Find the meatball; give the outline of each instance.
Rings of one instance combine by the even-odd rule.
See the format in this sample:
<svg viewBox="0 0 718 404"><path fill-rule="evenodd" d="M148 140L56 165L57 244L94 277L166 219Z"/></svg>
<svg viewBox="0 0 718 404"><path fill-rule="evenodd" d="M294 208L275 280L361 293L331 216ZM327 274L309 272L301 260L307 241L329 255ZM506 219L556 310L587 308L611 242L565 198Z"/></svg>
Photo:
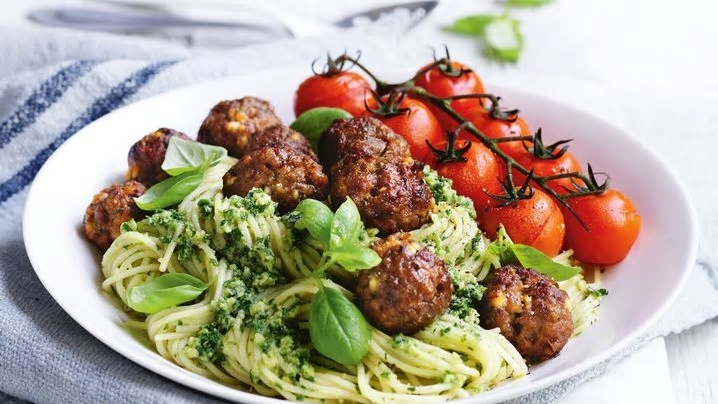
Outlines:
<svg viewBox="0 0 718 404"><path fill-rule="evenodd" d="M370 117L359 117L335 120L320 136L318 147L320 162L328 170L337 162L348 155L367 157L393 155L401 157L411 157L408 143L390 128L377 119Z"/></svg>
<svg viewBox="0 0 718 404"><path fill-rule="evenodd" d="M227 149L229 155L239 158L244 154L249 140L254 134L269 126L281 124L280 120L269 102L255 97L245 97L237 100L225 100L214 106L203 122L198 132L197 140L203 143L221 146Z"/></svg>
<svg viewBox="0 0 718 404"><path fill-rule="evenodd" d="M133 198L141 196L146 191L146 187L138 181L129 181L122 184L115 184L103 189L93 197L92 201L86 209L83 222L83 226L86 237L97 245L102 251L106 251L114 240L119 236L121 224L133 218L138 220L145 215L136 205Z"/></svg>
<svg viewBox="0 0 718 404"><path fill-rule="evenodd" d="M484 328L499 328L501 333L514 345L522 356L530 363L537 363L557 355L572 335L573 326L570 302L567 293L558 287L557 283L548 277L532 269L511 265L507 265L496 270L487 281L487 290L479 304L480 321Z"/></svg>
<svg viewBox="0 0 718 404"><path fill-rule="evenodd" d="M128 169L125 177L129 181L133 180L138 181L149 187L169 177L167 173L162 170L161 166L165 157L169 140L174 136L187 140L191 140L186 134L172 129L165 128L161 128L143 137L143 138L133 144L128 154Z"/></svg>
<svg viewBox="0 0 718 404"><path fill-rule="evenodd" d="M245 153L248 154L257 150L268 147L283 147L293 149L311 156L316 160L317 159L311 147L309 140L303 135L284 125L274 125L266 128L261 131L256 133L249 139Z"/></svg>
<svg viewBox="0 0 718 404"><path fill-rule="evenodd" d="M308 155L288 148L269 147L257 150L241 158L223 177L224 194L245 196L252 188L260 188L269 194L274 201L278 203L278 210L283 213L294 209L301 200L309 198L325 200L328 189L328 178L322 170L321 165Z"/></svg>
<svg viewBox="0 0 718 404"><path fill-rule="evenodd" d="M331 175L333 180L330 191L330 200L336 209L349 196L355 203L365 224L369 227L377 228L382 236L399 231L408 231L418 228L428 221L434 206L432 193L423 180L423 164L408 158L400 159L393 156L388 157L344 158L333 167Z"/></svg>
<svg viewBox="0 0 718 404"><path fill-rule="evenodd" d="M371 269L359 272L356 294L358 306L374 326L390 334L400 333L411 334L421 330L446 311L452 298L453 286L444 261L422 245L412 239L408 233L400 232L374 243L372 247L383 259L379 265Z"/></svg>

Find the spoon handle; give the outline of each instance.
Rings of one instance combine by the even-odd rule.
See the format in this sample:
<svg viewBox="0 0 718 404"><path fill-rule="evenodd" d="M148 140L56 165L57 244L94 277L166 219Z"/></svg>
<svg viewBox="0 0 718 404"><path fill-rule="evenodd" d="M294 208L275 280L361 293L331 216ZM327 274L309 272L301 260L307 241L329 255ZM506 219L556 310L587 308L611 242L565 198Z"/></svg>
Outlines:
<svg viewBox="0 0 718 404"><path fill-rule="evenodd" d="M36 10L29 14L30 19L37 22L55 26L90 30L113 31L154 31L169 28L238 28L263 32L280 36L290 36L289 32L285 28L265 25L240 22L212 21L186 18L162 13L143 13L123 11L106 11L90 9L70 8L48 8Z"/></svg>

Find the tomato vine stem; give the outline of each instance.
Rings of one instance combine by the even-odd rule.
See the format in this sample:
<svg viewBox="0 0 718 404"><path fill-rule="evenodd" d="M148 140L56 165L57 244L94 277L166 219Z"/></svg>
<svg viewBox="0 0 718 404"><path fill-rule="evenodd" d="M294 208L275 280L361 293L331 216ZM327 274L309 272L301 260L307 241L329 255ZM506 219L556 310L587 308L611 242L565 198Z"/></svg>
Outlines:
<svg viewBox="0 0 718 404"><path fill-rule="evenodd" d="M535 183L537 187L546 193L575 217L584 229L588 230L586 223L575 211L566 200L580 196L602 194L608 187L608 176L604 173L599 173L606 176L606 180L600 185L589 163L588 167L589 175L575 171L553 175L541 176L534 175L533 171L525 167L498 147L498 143L516 141L536 141L536 136L515 136L504 138L493 138L488 136L481 131L470 121L456 111L451 105L452 101L466 99L488 100L491 104L489 113L492 118L514 122L518 117L519 109L505 110L500 109L500 97L490 93L478 93L441 97L435 96L424 89L415 85L415 80L430 69L451 62L448 57L437 59L418 71L411 79L397 83L391 83L381 80L368 68L358 61L358 58L343 54L333 61L336 65L351 62L352 66L359 68L376 83L376 93L381 96L398 91L402 91L414 98L437 107L460 125L455 131L465 130L490 150L505 163L509 172L515 169L529 178L525 185L530 188L529 181ZM550 181L562 178L569 178L577 180L572 182L575 189L566 189L567 194L560 194L546 184ZM569 140L557 142L550 146L556 147L566 144Z"/></svg>

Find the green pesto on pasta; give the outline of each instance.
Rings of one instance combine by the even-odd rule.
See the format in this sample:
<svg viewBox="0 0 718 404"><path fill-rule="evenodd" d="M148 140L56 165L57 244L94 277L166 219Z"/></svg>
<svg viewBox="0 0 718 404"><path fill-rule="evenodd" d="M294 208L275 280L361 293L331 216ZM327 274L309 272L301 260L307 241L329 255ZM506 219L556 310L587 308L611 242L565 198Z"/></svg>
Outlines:
<svg viewBox="0 0 718 404"><path fill-rule="evenodd" d="M127 291L165 273L188 273L209 285L201 299L190 304L167 308L147 316L127 308L132 320L127 324L144 331L160 355L186 369L228 385L262 394L300 401L335 403L344 402L371 403L430 403L466 397L492 388L503 381L527 375L528 369L520 354L497 330L482 329L475 307L484 290L481 281L500 264L498 257L485 253L490 243L478 228L472 203L452 190L449 182L427 167L424 178L436 199L430 222L410 233L415 240L422 243L446 262L454 288L450 309L418 334L390 336L374 328L368 354L355 366L340 365L313 351L308 334L308 310L319 285L310 275L322 257L322 245L305 231L295 228L290 214L278 216L275 204L262 190L254 189L245 197L222 195L222 175L234 162L229 156L205 172L202 184L174 209L159 212L139 222L126 222L120 235L102 258L103 288L114 293L127 305ZM574 316L574 336L583 331L596 319L601 292L578 275L559 284L569 294ZM356 276L337 267L329 269L330 278L321 280L325 288L334 288L352 300L351 287ZM360 236L366 246L377 238L371 228Z"/></svg>

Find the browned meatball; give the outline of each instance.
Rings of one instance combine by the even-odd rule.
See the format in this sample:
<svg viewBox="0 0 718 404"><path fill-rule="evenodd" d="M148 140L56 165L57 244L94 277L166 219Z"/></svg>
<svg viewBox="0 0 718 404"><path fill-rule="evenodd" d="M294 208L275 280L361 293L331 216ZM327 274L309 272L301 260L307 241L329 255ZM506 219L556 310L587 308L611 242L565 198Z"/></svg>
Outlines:
<svg viewBox="0 0 718 404"><path fill-rule="evenodd" d="M257 150L268 147L280 147L293 149L311 156L316 160L316 156L311 147L309 140L303 135L284 125L272 125L256 133L249 139L245 154L249 154Z"/></svg>
<svg viewBox="0 0 718 404"><path fill-rule="evenodd" d="M363 221L367 226L377 228L382 236L399 231L408 231L418 228L428 220L434 205L432 193L423 180L423 165L408 158L400 159L395 156L388 157L344 158L332 168L332 183L330 191L330 200L336 209L349 196L357 206Z"/></svg>
<svg viewBox="0 0 718 404"><path fill-rule="evenodd" d="M121 224L131 219L140 219L144 214L136 205L133 198L141 196L147 189L142 183L135 181L129 181L123 184L115 184L103 189L93 197L92 201L86 209L83 222L84 232L87 238L96 244L102 251L106 251L114 240L119 236Z"/></svg>
<svg viewBox="0 0 718 404"><path fill-rule="evenodd" d="M252 135L269 126L282 124L270 102L254 97L245 97L240 99L223 101L214 106L203 122L198 132L197 140L203 143L221 146L227 149L229 155L239 158L244 154L248 142Z"/></svg>
<svg viewBox="0 0 718 404"><path fill-rule="evenodd" d="M537 363L557 355L572 335L573 327L571 308L567 293L559 288L556 282L535 270L513 265L507 265L496 270L487 281L487 290L479 305L480 321L484 328L500 328L500 332L511 342L528 362Z"/></svg>
<svg viewBox="0 0 718 404"><path fill-rule="evenodd" d="M143 137L143 138L133 144L128 154L128 170L125 177L129 181L133 180L138 181L149 187L169 177L167 173L162 170L161 166L165 157L169 140L174 136L187 140L191 140L186 134L172 129L165 128L161 128Z"/></svg>
<svg viewBox="0 0 718 404"><path fill-rule="evenodd" d="M294 209L301 200L309 198L325 200L328 188L328 179L322 170L322 166L308 155L291 149L270 147L255 151L241 158L224 176L224 194L245 196L252 188L259 188L267 192L278 205L279 211L283 213Z"/></svg>
<svg viewBox="0 0 718 404"><path fill-rule="evenodd" d="M377 119L370 117L357 117L337 120L321 134L318 145L319 157L323 166L328 170L337 162L348 155L365 157L394 155L402 157L411 157L409 146L406 141Z"/></svg>
<svg viewBox="0 0 718 404"><path fill-rule="evenodd" d="M369 321L376 327L390 334L400 333L411 334L421 330L446 311L452 298L453 287L445 263L437 256L422 245L412 239L408 233L401 232L393 234L371 246L383 260L377 267L359 272L356 296L358 305Z"/></svg>

